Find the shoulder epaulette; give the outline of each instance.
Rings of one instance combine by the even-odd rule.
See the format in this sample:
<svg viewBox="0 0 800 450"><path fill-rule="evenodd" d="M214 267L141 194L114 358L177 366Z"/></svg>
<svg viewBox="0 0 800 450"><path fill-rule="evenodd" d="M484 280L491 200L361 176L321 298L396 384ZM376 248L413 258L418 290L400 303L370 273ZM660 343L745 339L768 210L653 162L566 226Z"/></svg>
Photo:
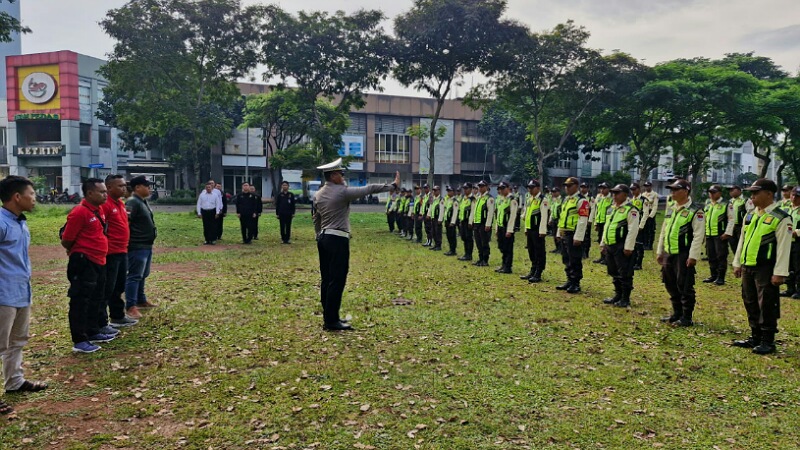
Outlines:
<svg viewBox="0 0 800 450"><path fill-rule="evenodd" d="M791 217L789 216L791 215L781 208L779 208L775 207L771 212L771 214L780 220L783 220L784 218Z"/></svg>

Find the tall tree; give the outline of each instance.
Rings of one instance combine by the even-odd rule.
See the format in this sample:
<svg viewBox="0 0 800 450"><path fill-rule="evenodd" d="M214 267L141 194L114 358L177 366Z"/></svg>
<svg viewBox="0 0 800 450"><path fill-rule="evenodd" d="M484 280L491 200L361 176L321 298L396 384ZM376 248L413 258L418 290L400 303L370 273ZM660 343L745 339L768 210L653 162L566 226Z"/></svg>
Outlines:
<svg viewBox="0 0 800 450"><path fill-rule="evenodd" d="M100 25L116 42L108 62L100 71L109 82L98 116L124 131L163 138L171 135L179 135L178 155L170 154L173 149L166 149L168 156L192 169L195 179L186 181L199 187L205 174L201 169L201 161L207 161L211 148L227 138L236 122L236 110L240 97L234 81L256 66L259 41L259 22L263 8L256 6L242 8L238 0L132 0L120 8L109 11Z"/></svg>
<svg viewBox="0 0 800 450"><path fill-rule="evenodd" d="M23 34L31 33L31 29L22 25L18 19L5 12L0 12L0 42L10 42L14 39L13 33ZM0 4L4 1L8 1L8 3L15 3L16 0L0 0Z"/></svg>
<svg viewBox="0 0 800 450"><path fill-rule="evenodd" d="M394 27L396 38L394 76L401 84L427 93L436 101L429 129L429 148L430 170L427 177L428 184L432 186L435 169L435 152L437 137L438 123L445 101L455 88L461 84L464 76L478 71L488 74L495 72L495 57L500 47L515 34L520 32L521 28L509 20L501 19L507 5L505 0L415 0L411 9L395 18Z"/></svg>
<svg viewBox="0 0 800 450"><path fill-rule="evenodd" d="M504 110L499 103L495 102L485 108L482 118L478 125L478 132L486 139L489 152L495 155L497 161L502 167L504 173L510 173L513 179L523 181L531 177L539 177L533 155L531 142L527 138L528 133L524 124L519 122L510 111Z"/></svg>

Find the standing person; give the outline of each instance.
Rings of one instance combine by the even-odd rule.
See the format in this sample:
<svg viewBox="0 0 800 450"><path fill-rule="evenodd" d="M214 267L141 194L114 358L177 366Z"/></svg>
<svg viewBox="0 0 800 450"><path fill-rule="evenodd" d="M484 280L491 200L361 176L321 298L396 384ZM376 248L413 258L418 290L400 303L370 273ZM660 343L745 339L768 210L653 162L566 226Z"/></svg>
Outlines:
<svg viewBox="0 0 800 450"><path fill-rule="evenodd" d="M670 297L673 311L671 315L660 319L674 326L688 327L693 325L693 312L695 308L696 300L694 287L697 261L699 260L705 234L704 211L700 206L693 203L690 197L691 185L685 179L677 179L674 183L666 187L672 191L673 205L667 210L659 238L657 250L657 261L662 267L662 280Z"/></svg>
<svg viewBox="0 0 800 450"><path fill-rule="evenodd" d="M283 181L281 185L281 190L276 199L276 215L280 223L280 229L281 239L283 244L290 244L291 234L291 229L292 221L295 215L296 209L296 199L294 193L289 191L289 184L287 181Z"/></svg>
<svg viewBox="0 0 800 450"><path fill-rule="evenodd" d="M641 212L627 200L631 192L628 186L624 184L619 184L609 191L614 195L614 203L609 209L606 223L602 234L601 249L606 258L607 274L612 277L615 293L613 297L604 299L603 303L625 308L630 306L630 296L633 289L633 253L636 241L636 236L640 231L639 225Z"/></svg>
<svg viewBox="0 0 800 450"><path fill-rule="evenodd" d="M541 277L546 265L546 259L545 238L547 234L547 228L549 220L549 202L546 197L541 192L540 183L535 180L530 180L527 185L529 191L523 213L523 229L526 237L528 254L531 264L531 269L528 275L521 276L521 279L526 279L531 283L536 283L541 282Z"/></svg>
<svg viewBox="0 0 800 450"><path fill-rule="evenodd" d="M324 322L323 329L330 331L352 330L351 325L341 321L339 314L344 289L349 268L350 240L350 223L349 219L350 203L354 200L374 193L387 192L392 188L396 189L400 182L400 176L398 171L392 184L373 184L356 188L346 187L343 176L342 158L317 168L324 173L325 183L316 194L314 201L316 209L313 218L317 240L317 245L320 261L321 283L321 300Z"/></svg>
<svg viewBox="0 0 800 450"><path fill-rule="evenodd" d="M649 213L647 217L642 217L641 220L646 220L643 230L644 232L644 250L653 250L653 246L655 238L656 228L656 218L659 202L659 195L652 190L652 184L650 181L646 181L643 186L645 191L642 195L647 199L648 203Z"/></svg>
<svg viewBox="0 0 800 450"><path fill-rule="evenodd" d="M742 279L742 296L752 336L745 340L734 341L733 346L751 348L753 353L764 355L776 352L774 337L777 332L777 321L780 316L779 287L785 280L789 273L789 258L793 229L791 216L773 201L778 186L771 180L762 178L755 181L747 190L752 192L752 197L756 210L746 216L742 233L733 262L735 276Z"/></svg>
<svg viewBox="0 0 800 450"><path fill-rule="evenodd" d="M591 246L591 232L594 222L595 208L591 200L589 189L589 185L583 181L580 185L580 195L589 200L590 210L586 232L584 237L582 246L583 254L583 259L588 259Z"/></svg>
<svg viewBox="0 0 800 450"><path fill-rule="evenodd" d="M101 349L96 343L113 341L114 336L100 333L99 320L98 316L105 291L105 267L108 250L108 241L106 235L106 220L100 207L107 199L107 189L102 179L90 178L82 183L83 201L69 213L61 238L61 245L67 250L69 257L67 273L70 284L68 294L70 301L68 316L73 347L73 352L91 353Z"/></svg>
<svg viewBox="0 0 800 450"><path fill-rule="evenodd" d="M386 212L388 228L390 233L394 233L396 218L396 208L398 197L395 190L392 190L389 194L386 204Z"/></svg>
<svg viewBox="0 0 800 450"><path fill-rule="evenodd" d="M603 182L598 185L600 191L597 195L595 199L594 217L598 243L602 242L602 238L607 216L607 212L613 203L613 198L610 193L608 183ZM598 259L591 261L594 263L605 264L605 259L606 255L601 253L600 257Z"/></svg>
<svg viewBox="0 0 800 450"><path fill-rule="evenodd" d="M478 184L479 193L476 199L470 220L473 227L474 239L478 252L478 259L474 265L481 267L487 267L490 254L490 250L492 223L494 218L495 202L493 198L488 191L488 183L482 179Z"/></svg>
<svg viewBox="0 0 800 450"><path fill-rule="evenodd" d="M251 192L249 183L246 182L242 184L242 189L236 200L237 217L239 218L243 244L250 245L254 237L257 225L257 216L260 204L260 200Z"/></svg>
<svg viewBox="0 0 800 450"><path fill-rule="evenodd" d="M250 192L256 199L257 205L257 209L255 221L253 228L252 240L258 240L259 230L259 220L263 212L263 202L261 196L257 192L255 185L251 184L250 187Z"/></svg>
<svg viewBox="0 0 800 450"><path fill-rule="evenodd" d="M473 186L471 182L467 182L462 185L462 196L458 203L458 220L459 234L463 243L464 251L464 255L457 259L461 261L472 261L472 255L474 243L472 224L470 218L474 204Z"/></svg>
<svg viewBox="0 0 800 450"><path fill-rule="evenodd" d="M413 213L414 227L414 233L416 236L416 243L421 243L423 222L422 211L423 202L423 198L421 194L421 190L420 186L416 185L414 187Z"/></svg>
<svg viewBox="0 0 800 450"><path fill-rule="evenodd" d="M792 196L793 186L786 184L781 188L782 195L782 199L778 206L786 211L791 209L792 203Z"/></svg>
<svg viewBox="0 0 800 450"><path fill-rule="evenodd" d="M32 300L31 277L31 264L29 256L30 234L24 213L33 211L36 203L36 194L33 183L25 177L9 176L0 181L0 200L2 204L0 211L0 284L0 357L2 363L5 392L31 392L40 391L47 388L47 384L24 379L22 366L22 351L29 338L29 325ZM12 407L0 400L0 415L13 412Z"/></svg>
<svg viewBox="0 0 800 450"><path fill-rule="evenodd" d="M433 195L431 198L426 217L426 219L430 224L433 243L428 250L437 251L441 251L443 239L442 232L442 222L444 203L441 194L440 187L437 185L433 187Z"/></svg>
<svg viewBox="0 0 800 450"><path fill-rule="evenodd" d="M779 294L782 296L789 296L793 299L800 299L800 186L794 188L792 199L793 203L791 211L788 211L791 217L793 230L791 245L789 277L787 280L787 287L786 291Z"/></svg>
<svg viewBox="0 0 800 450"><path fill-rule="evenodd" d="M445 256L455 256L457 243L456 232L458 225L458 220L459 200L455 195L455 191L450 185L446 185L446 197L444 201L444 212L442 216L441 222L444 226L449 249L448 252L444 253Z"/></svg>
<svg viewBox="0 0 800 450"><path fill-rule="evenodd" d="M638 183L632 183L630 187L632 197L630 201L640 212L642 218L649 217L650 209L649 200L641 193L641 189ZM637 239L634 252L633 267L634 270L642 270L643 259L644 255L644 245L646 234L642 229L646 226L646 221L640 219L640 229L636 239Z"/></svg>
<svg viewBox="0 0 800 450"><path fill-rule="evenodd" d="M145 281L150 273L153 251L153 245L157 235L157 229L154 222L154 216L147 199L150 195L150 182L143 176L132 178L131 183L133 194L126 204L130 230L130 238L128 246L128 272L125 286L126 308L128 316L135 319L141 319L140 308L153 308L158 306L148 300L145 291Z"/></svg>
<svg viewBox="0 0 800 450"><path fill-rule="evenodd" d="M206 185L204 190L198 197L196 208L197 212L197 217L202 219L204 238L204 245L215 245L218 236L217 221L222 209L222 203L221 196L215 193L214 183L211 179Z"/></svg>
<svg viewBox="0 0 800 450"><path fill-rule="evenodd" d="M107 192L107 200L100 208L106 218L108 226L107 236L108 240L108 253L106 257L106 282L105 291L99 314L99 325L103 334L115 334L105 327L109 325L114 328L120 328L135 325L139 321L126 316L125 311L126 302L122 299L122 294L125 290L128 264L128 250L130 235L129 223L125 204L121 200L127 192L126 183L122 175L109 175L105 181Z"/></svg>
<svg viewBox="0 0 800 450"><path fill-rule="evenodd" d="M429 184L423 184L423 193L420 211L422 221L424 226L426 241L423 245L425 247L433 246L431 221L429 214L429 210L432 200Z"/></svg>
<svg viewBox="0 0 800 450"><path fill-rule="evenodd" d="M501 266L494 271L499 273L508 274L512 274L514 236L514 232L517 216L517 212L518 206L517 201L510 192L510 187L505 181L498 184L498 191L499 195L496 204L496 229L498 248L502 255Z"/></svg>
<svg viewBox="0 0 800 450"><path fill-rule="evenodd" d="M221 184L215 182L215 189L219 196L222 203L222 207L216 219L217 234L215 240L222 240L223 231L224 227L224 219L227 214L228 201L225 192L224 192Z"/></svg>
<svg viewBox="0 0 800 450"><path fill-rule="evenodd" d="M560 190L555 186L551 188L551 196L550 200L552 213L550 222L549 224L553 238L554 244L554 248L550 253L561 253L561 242L558 236L558 224L560 217L561 206L563 199L562 199Z"/></svg>
<svg viewBox="0 0 800 450"><path fill-rule="evenodd" d="M705 283L713 283L724 286L728 262L727 264L728 248L727 243L722 238L727 227L728 209L727 203L722 198L722 188L718 185L711 185L708 190L710 203L705 207L706 224L705 228L706 248L710 270L710 276L702 281Z"/></svg>
<svg viewBox="0 0 800 450"><path fill-rule="evenodd" d="M589 201L578 193L578 178L570 177L565 180L564 185L567 194L561 206L557 232L560 239L562 252L562 260L565 266L565 272L567 280L563 285L557 286L556 290L565 290L572 295L581 292L580 283L583 277L582 264L583 254L582 247L584 234L588 225L588 218L590 211Z"/></svg>
<svg viewBox="0 0 800 450"><path fill-rule="evenodd" d="M721 239L729 244L729 248L731 252L735 253L741 233L743 220L747 212L745 205L746 201L742 196L742 188L736 184L728 188L730 196L727 208L727 227Z"/></svg>

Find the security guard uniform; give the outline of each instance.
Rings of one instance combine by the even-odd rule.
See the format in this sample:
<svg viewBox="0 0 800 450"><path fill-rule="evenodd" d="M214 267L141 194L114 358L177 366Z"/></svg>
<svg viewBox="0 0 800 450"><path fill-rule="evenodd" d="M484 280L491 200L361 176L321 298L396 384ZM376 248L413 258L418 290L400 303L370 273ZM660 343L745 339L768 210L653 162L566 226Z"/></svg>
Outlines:
<svg viewBox="0 0 800 450"><path fill-rule="evenodd" d="M759 354L767 354L775 351L774 337L777 332L777 321L780 317L779 286L772 283L772 276L786 277L789 273L790 242L793 234L793 229L790 215L780 208L776 202L761 210L757 210L746 215L741 238L739 242L733 264L735 269L741 271L743 300L752 334L748 340L733 342L736 347L753 348L753 352ZM762 189L769 183L777 188L771 180L759 179L748 190L755 188Z"/></svg>
<svg viewBox="0 0 800 450"><path fill-rule="evenodd" d="M507 191L510 189L508 183L502 182L498 185L498 191L504 193L498 197L496 204L496 229L498 249L501 253L502 257L502 261L501 266L495 272L507 274L512 274L514 238L514 231L517 218L518 205L517 201L512 194Z"/></svg>
<svg viewBox="0 0 800 450"><path fill-rule="evenodd" d="M551 219L549 223L551 235L553 236L554 248L550 253L561 253L561 243L558 237L558 225L560 217L561 205L564 200L557 188L553 187L551 193L550 201L551 211ZM552 195L557 194L559 195Z"/></svg>
<svg viewBox="0 0 800 450"><path fill-rule="evenodd" d="M423 196L420 192L418 187L414 189L418 192L415 196L413 205L414 225L414 229L416 237L416 242L421 243L422 236L423 218Z"/></svg>
<svg viewBox="0 0 800 450"><path fill-rule="evenodd" d="M741 233L743 220L747 212L745 206L747 201L740 195L737 197L731 197L727 204L727 226L724 234L728 236L728 241L729 249L735 253ZM733 187L742 190L738 186Z"/></svg>
<svg viewBox="0 0 800 450"><path fill-rule="evenodd" d="M395 223L396 213L394 207L398 197L393 191L389 196L387 200L386 207L387 222L389 229L390 233L393 233L395 228Z"/></svg>
<svg viewBox="0 0 800 450"><path fill-rule="evenodd" d="M662 263L662 279L669 294L673 311L671 316L661 319L663 321L682 326L691 326L696 300L694 285L695 281L696 268L687 266L688 259L699 260L704 239L705 221L703 210L693 203L690 197L684 204L680 205L676 202L668 210L663 223L658 243L657 252ZM690 185L684 180L677 180L670 188L689 189Z"/></svg>
<svg viewBox="0 0 800 450"><path fill-rule="evenodd" d="M615 291L615 296L603 300L604 303L620 307L630 307L630 296L633 289L633 251L635 247L637 235L640 231L640 224L641 212L627 199L620 204L613 204L609 209L607 219L602 233L601 244L606 257L607 272L612 278ZM628 186L620 184L613 188L611 192L630 192Z"/></svg>
<svg viewBox="0 0 800 450"><path fill-rule="evenodd" d="M454 195L454 190L450 185L446 186L447 195L443 201L444 207L441 222L445 229L445 233L448 243L449 248L448 252L444 253L445 256L452 256L456 255L456 247L457 243L456 234L459 203L459 198Z"/></svg>
<svg viewBox="0 0 800 450"><path fill-rule="evenodd" d="M593 227L595 210L595 206L593 203L589 193L589 185L585 182L581 184L580 194L588 200L590 209L589 213L587 229L584 235L582 248L583 254L583 259L588 259L591 247L591 232Z"/></svg>
<svg viewBox="0 0 800 450"><path fill-rule="evenodd" d="M595 199L595 205L593 209L598 242L601 243L606 220L607 212L612 205L613 201L613 198L611 194L603 195L600 192ZM593 261L595 263L605 264L605 255L601 254L599 258ZM609 187L605 183L601 183L600 189Z"/></svg>
<svg viewBox="0 0 800 450"><path fill-rule="evenodd" d="M721 197L718 202L711 200L705 208L706 221L705 225L706 253L708 259L710 271L710 276L702 281L706 283L713 283L724 286L727 268L728 247L726 242L721 239L727 227L728 221L727 210L728 208L727 203ZM719 192L720 188L713 184L709 189L709 192Z"/></svg>
<svg viewBox="0 0 800 450"><path fill-rule="evenodd" d="M425 247L433 246L431 222L429 212L430 205L432 201L432 196L429 187L426 183L423 187L424 193L422 198L422 202L420 210L421 220L424 226L426 241L423 245Z"/></svg>
<svg viewBox="0 0 800 450"><path fill-rule="evenodd" d="M488 191L488 184L483 180L478 183L478 187L487 187L486 191L478 194L475 203L470 221L473 226L473 233L475 242L478 252L478 261L473 264L480 267L489 266L488 262L490 254L491 232L494 219L495 209L495 201Z"/></svg>
<svg viewBox="0 0 800 450"><path fill-rule="evenodd" d="M659 202L659 196L656 192L652 190L648 192L646 191L641 194L648 200L648 214L646 217L642 216L640 221L646 221L643 228L644 234L645 232L643 241L645 250L653 250L653 246L656 232L656 218ZM652 182L648 181L644 183L645 188L652 187Z"/></svg>
<svg viewBox="0 0 800 450"><path fill-rule="evenodd" d="M800 204L794 205L790 212L793 230L793 234L791 243L790 262L789 276L786 281L787 287L786 291L781 293L781 296L790 296L794 299L800 299L800 208ZM800 200L800 187L796 187L794 191L794 198Z"/></svg>
<svg viewBox="0 0 800 450"><path fill-rule="evenodd" d="M522 215L523 219L523 229L526 235L528 255L531 262L531 268L529 274L521 277L533 283L540 282L542 274L546 266L546 258L545 237L547 233L550 211L550 205L549 201L545 195L540 192L536 195L528 194ZM532 180L526 185L530 188L535 188L540 187L539 181Z"/></svg>
<svg viewBox="0 0 800 450"><path fill-rule="evenodd" d="M472 193L472 183L466 183L462 188L464 193L461 198L458 204L458 217L457 221L459 225L459 232L464 248L464 256L457 258L462 261L472 261L472 256L474 243L473 236L472 222L470 220L475 201L475 198Z"/></svg>
<svg viewBox="0 0 800 450"><path fill-rule="evenodd" d="M582 244L588 223L590 208L589 201L576 191L574 194L566 196L560 208L557 233L560 239L562 254L562 261L565 266L565 272L567 279L566 283L556 288L559 290L565 290L569 293L577 293L581 291L580 282L583 278L582 263L583 250ZM577 184L578 180L574 177L570 177L565 181L565 185ZM575 246L576 241L581 242L581 245Z"/></svg>
<svg viewBox="0 0 800 450"><path fill-rule="evenodd" d="M442 239L442 224L441 222L443 214L443 200L440 193L440 188L438 185L433 187L433 196L431 199L427 214L426 219L430 223L432 240L433 242L429 250L437 251L441 251Z"/></svg>
<svg viewBox="0 0 800 450"><path fill-rule="evenodd" d="M644 248L645 232L642 231L646 224L646 220L640 220L640 229L637 234L633 258L633 270L642 270L643 259L644 255ZM645 217L649 216L650 208L649 201L641 193L633 196L630 201L641 213L641 217ZM630 187L633 194L636 192L640 192L638 183L632 183Z"/></svg>

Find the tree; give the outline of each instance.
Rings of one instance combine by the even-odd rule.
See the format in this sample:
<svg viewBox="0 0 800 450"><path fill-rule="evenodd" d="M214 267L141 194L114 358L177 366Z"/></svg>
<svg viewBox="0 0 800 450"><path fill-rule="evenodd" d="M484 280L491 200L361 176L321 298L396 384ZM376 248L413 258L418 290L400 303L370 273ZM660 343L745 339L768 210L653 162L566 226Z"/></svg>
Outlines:
<svg viewBox="0 0 800 450"><path fill-rule="evenodd" d="M429 178L428 182L432 185L432 169L434 165L434 154L433 150L437 141L441 140L445 135L448 129L444 126L440 126L433 132L430 127L424 124L410 126L406 131L406 134L414 138L418 139L421 143L425 145L430 165Z"/></svg>
<svg viewBox="0 0 800 450"><path fill-rule="evenodd" d="M495 102L488 105L484 110L482 118L478 125L478 131L486 140L489 151L496 156L496 160L502 167L505 173L510 173L512 178L516 180L525 180L531 177L539 177L533 157L532 146L528 139L525 125L516 120L512 113L503 109L499 103Z"/></svg>
<svg viewBox="0 0 800 450"><path fill-rule="evenodd" d="M195 179L186 181L201 186L204 173L201 169L201 161L207 161L210 149L226 139L235 125L240 98L235 81L254 67L257 61L259 18L263 16L263 7L241 7L239 0L133 0L120 8L109 11L101 24L105 32L117 41L107 63L100 71L108 82L98 116L112 125L130 133L163 138L178 136L177 148L165 148L166 156L194 170Z"/></svg>
<svg viewBox="0 0 800 450"><path fill-rule="evenodd" d="M394 76L403 85L427 93L436 101L429 129L430 170L426 180L432 186L435 170L434 160L438 123L445 101L466 75L478 71L488 74L494 73L495 55L502 44L521 28L509 21L501 18L506 8L506 0L415 0L411 9L395 18L394 25L396 41Z"/></svg>
<svg viewBox="0 0 800 450"><path fill-rule="evenodd" d="M31 32L30 28L21 25L20 21L6 12L0 12L0 42L11 42L14 38L13 33L26 34ZM10 3L13 3L17 0L6 0ZM0 0L1 4L4 0Z"/></svg>

